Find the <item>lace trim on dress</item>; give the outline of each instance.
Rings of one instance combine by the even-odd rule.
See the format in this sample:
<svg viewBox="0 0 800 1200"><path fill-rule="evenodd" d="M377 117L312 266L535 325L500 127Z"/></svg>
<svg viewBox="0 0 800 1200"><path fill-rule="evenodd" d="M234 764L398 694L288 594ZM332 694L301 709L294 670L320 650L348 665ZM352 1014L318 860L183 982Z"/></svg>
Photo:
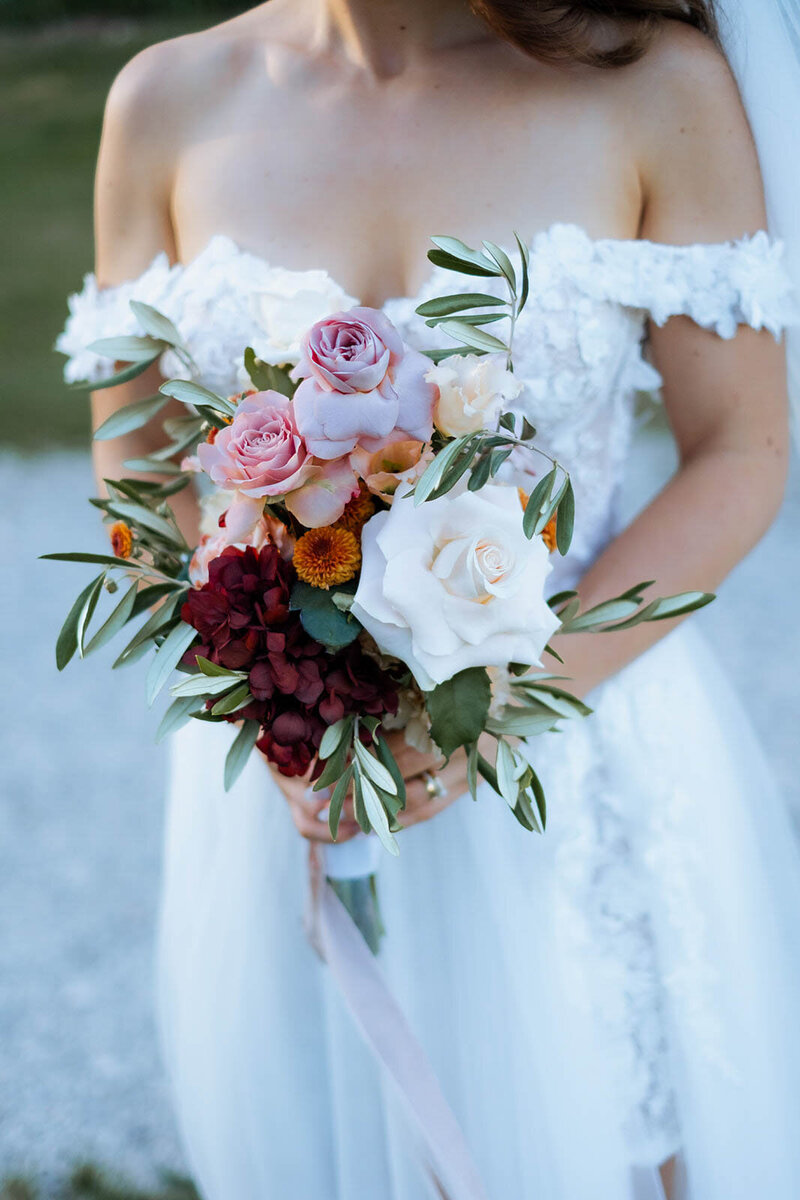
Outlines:
<svg viewBox="0 0 800 1200"><path fill-rule="evenodd" d="M585 295L646 311L657 325L662 325L672 316L685 315L724 338L733 338L740 323L769 331L777 338L786 326L800 321L800 308L784 263L784 246L762 230L733 242L676 246L641 240L591 239L582 228L572 225L557 225L533 241L533 254L555 269L565 271Z"/></svg>
<svg viewBox="0 0 800 1200"><path fill-rule="evenodd" d="M641 310L661 325L673 315L686 315L725 338L733 337L739 324L768 329L777 337L785 326L800 322L800 310L783 263L783 245L762 232L731 243L672 246L637 240L593 239L577 225L557 224L535 236L531 244L531 288L533 297L570 282L588 298ZM160 309L176 323L191 350L193 341L202 339L212 375L220 379L230 375L230 355L238 352L243 342L261 343L269 353L268 329L260 299L264 296L291 298L321 292L336 299L335 308L356 302L324 271L289 271L241 249L229 238L218 234L190 263L170 265L165 253L160 253L138 279L100 290L93 274L85 276L82 290L69 298L69 317L55 348L68 357L64 372L67 382L85 379L95 382L111 374L113 364L85 348L100 337L142 333L130 308L130 299L140 299ZM420 293L452 285L452 276L436 268ZM163 367L178 374L178 362L169 361ZM209 329L213 326L214 353L209 353ZM414 303L418 297L396 298Z"/></svg>

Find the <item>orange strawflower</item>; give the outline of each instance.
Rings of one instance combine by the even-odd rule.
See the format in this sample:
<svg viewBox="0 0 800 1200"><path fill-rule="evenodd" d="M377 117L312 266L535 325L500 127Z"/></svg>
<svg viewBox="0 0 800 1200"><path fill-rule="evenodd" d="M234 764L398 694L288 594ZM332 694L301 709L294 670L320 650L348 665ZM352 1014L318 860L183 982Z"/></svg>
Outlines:
<svg viewBox="0 0 800 1200"><path fill-rule="evenodd" d="M375 512L375 504L369 491L365 484L361 481L359 493L347 503L341 518L336 523L337 527L349 530L358 536L363 526Z"/></svg>
<svg viewBox="0 0 800 1200"><path fill-rule="evenodd" d="M132 553L133 541L133 537L131 529L125 522L120 520L114 523L111 527L109 531L112 549L115 556L120 558L129 559Z"/></svg>
<svg viewBox="0 0 800 1200"><path fill-rule="evenodd" d="M358 539L352 531L343 527L327 526L310 530L300 537L295 546L293 560L299 579L315 587L327 589L334 585L345 583L354 577L361 563L361 553Z"/></svg>
<svg viewBox="0 0 800 1200"><path fill-rule="evenodd" d="M529 499L529 495L522 487L518 487L518 495L524 512L527 505Z"/></svg>
<svg viewBox="0 0 800 1200"><path fill-rule="evenodd" d="M556 529L557 517L555 513L542 531L541 535L549 552L554 552L557 547Z"/></svg>
<svg viewBox="0 0 800 1200"><path fill-rule="evenodd" d="M210 444L214 443L218 433L220 432L217 426L211 426L211 427L206 437L206 442Z"/></svg>

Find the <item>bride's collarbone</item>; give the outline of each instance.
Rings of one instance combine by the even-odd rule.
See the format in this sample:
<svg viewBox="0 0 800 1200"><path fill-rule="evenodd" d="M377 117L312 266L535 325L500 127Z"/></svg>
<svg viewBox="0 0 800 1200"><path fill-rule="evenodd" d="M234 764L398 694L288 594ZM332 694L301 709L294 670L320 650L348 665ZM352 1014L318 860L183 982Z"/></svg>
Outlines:
<svg viewBox="0 0 800 1200"><path fill-rule="evenodd" d="M486 237L507 245L516 229L526 238L559 222L579 225L594 237L636 237L641 204L629 148L601 103L593 108L585 100L542 84L492 87L492 70L466 81L450 73L435 86L411 88L394 104L386 91L366 96L358 87L327 89L312 79L306 87L276 85L251 69L242 73L235 84L220 79L214 88L214 104L197 111L176 148L172 185L172 215L181 259L196 258L214 234L225 233L241 247L275 264L300 271L324 265L355 296L413 295L426 273L425 252L432 234L451 233L474 245Z"/></svg>

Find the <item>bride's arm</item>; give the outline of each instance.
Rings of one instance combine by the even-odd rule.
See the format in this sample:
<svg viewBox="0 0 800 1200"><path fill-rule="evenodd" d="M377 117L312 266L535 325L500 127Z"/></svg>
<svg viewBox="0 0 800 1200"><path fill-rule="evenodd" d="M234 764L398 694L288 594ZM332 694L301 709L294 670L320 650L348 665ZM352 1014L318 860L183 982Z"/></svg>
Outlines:
<svg viewBox="0 0 800 1200"><path fill-rule="evenodd" d="M677 474L650 506L605 551L580 582L579 591L586 608L641 580L656 579L659 594L714 589L764 534L779 509L784 491L788 457L788 425L784 351L768 333L742 328L732 341L725 341L681 316L650 332L653 359L664 379L664 406L678 445L680 465ZM652 120L646 126L640 163L644 203L642 238L677 244L724 241L765 227L764 199L756 155L736 87L724 62L709 45L679 31L666 48L658 51L649 75ZM578 635L556 640L578 692L584 694L662 638L676 622L663 622L608 636Z"/></svg>
<svg viewBox="0 0 800 1200"><path fill-rule="evenodd" d="M764 534L782 504L788 460L788 434L785 355L769 333L742 328L734 339L727 342L680 316L651 331L652 356L664 379L664 403L680 452L680 469L651 505L606 549L578 585L585 608L646 579L657 580L658 593L665 595L690 590L713 590ZM650 117L638 132L641 138L640 175L643 201L642 238L679 244L725 241L765 227L764 199L756 155L736 88L725 63L703 38L678 28L622 82L620 125L644 112ZM617 634L564 636L553 640L573 681L568 686L582 696L626 665L667 633L677 622L659 622ZM450 796L432 806L422 785L409 786L409 823L427 820L468 788L464 755L458 751L443 774Z"/></svg>
<svg viewBox="0 0 800 1200"><path fill-rule="evenodd" d="M162 95L164 80L155 60L158 46L134 59L117 78L107 101L95 185L95 221L96 273L100 287L116 285L139 276L162 250L173 262L177 253L170 215L170 195L176 139ZM184 406L172 401L150 424L121 438L93 443L93 461L99 488L105 493L104 478L118 478L131 474L123 465L124 459L144 457L166 443L161 424L166 417L186 415ZM95 429L121 406L155 393L162 381L157 369L152 368L129 384L92 393L92 422ZM198 515L193 489L187 488L169 500L189 544L196 542Z"/></svg>

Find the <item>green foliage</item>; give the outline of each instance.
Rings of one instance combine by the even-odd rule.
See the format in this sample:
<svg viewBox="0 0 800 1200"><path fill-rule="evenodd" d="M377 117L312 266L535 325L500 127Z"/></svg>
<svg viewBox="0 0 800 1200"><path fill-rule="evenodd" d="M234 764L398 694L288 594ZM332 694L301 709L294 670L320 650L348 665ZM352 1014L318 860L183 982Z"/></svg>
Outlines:
<svg viewBox="0 0 800 1200"><path fill-rule="evenodd" d="M431 721L431 735L444 754L448 756L461 746L477 741L485 726L491 699L491 684L486 668L476 667L464 670L426 694L426 705Z"/></svg>
<svg viewBox="0 0 800 1200"><path fill-rule="evenodd" d="M297 386L291 379L288 372L281 367L267 363L257 357L252 347L247 347L244 354L244 365L253 384L258 390L274 390L291 399Z"/></svg>
<svg viewBox="0 0 800 1200"><path fill-rule="evenodd" d="M301 621L307 633L330 650L341 649L355 640L361 631L361 624L350 614L342 611L333 598L333 593L329 590L314 587L299 580L292 589L290 604L291 609L300 612ZM356 584L352 582L338 587L337 591L353 595Z"/></svg>

